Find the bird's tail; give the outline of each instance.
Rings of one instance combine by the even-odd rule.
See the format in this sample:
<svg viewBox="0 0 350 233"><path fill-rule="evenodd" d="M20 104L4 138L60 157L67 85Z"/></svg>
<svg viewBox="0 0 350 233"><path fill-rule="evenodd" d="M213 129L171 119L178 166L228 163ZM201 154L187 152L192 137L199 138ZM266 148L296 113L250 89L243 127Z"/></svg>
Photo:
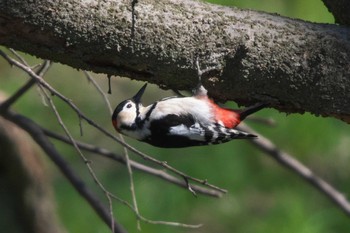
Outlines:
<svg viewBox="0 0 350 233"><path fill-rule="evenodd" d="M241 122L243 120L248 116L268 106L268 104L264 103L260 103L253 105L249 107L245 108L241 110L238 110L240 117Z"/></svg>

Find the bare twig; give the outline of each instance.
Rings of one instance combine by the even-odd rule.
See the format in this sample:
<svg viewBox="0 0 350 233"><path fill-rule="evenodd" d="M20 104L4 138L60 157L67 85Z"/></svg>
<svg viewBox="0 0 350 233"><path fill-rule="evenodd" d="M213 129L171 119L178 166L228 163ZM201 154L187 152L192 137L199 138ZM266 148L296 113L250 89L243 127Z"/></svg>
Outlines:
<svg viewBox="0 0 350 233"><path fill-rule="evenodd" d="M108 107L110 112L112 111L110 104L107 97L106 96L103 91L91 75L86 71L84 71L84 73L88 80L93 83L94 86L103 97L107 106ZM112 200L111 201L110 195L108 195L108 199L109 203L110 211L111 216L113 216ZM82 128L81 124L80 124L80 128ZM80 118L80 122L81 122L81 116ZM138 225L139 227L139 223L138 221Z"/></svg>
<svg viewBox="0 0 350 233"><path fill-rule="evenodd" d="M0 112L6 110L13 104L25 93L36 83L36 80L32 78L23 86L14 94L0 105ZM38 70L36 72L38 76L42 76L46 73L50 66L50 62L47 60L45 60ZM16 53L18 57L22 59L23 61L21 62L25 62L23 58L21 58L19 54Z"/></svg>
<svg viewBox="0 0 350 233"><path fill-rule="evenodd" d="M167 173L163 170L159 169L155 169L134 161L130 159L130 164L133 168L138 170L160 178L166 181L174 184L184 188L188 188L186 184L181 180ZM119 162L123 164L126 164L125 158L122 156L109 151L103 148L98 147L94 145L89 144L76 141L77 145L83 150L85 150ZM191 187L195 192L214 197L221 197L222 193L215 190L209 189L196 185L191 185ZM42 129L45 134L50 137L58 140L68 144L71 144L70 140L66 137L45 129Z"/></svg>
<svg viewBox="0 0 350 233"><path fill-rule="evenodd" d="M103 99L107 106L110 113L112 114L112 108L109 100L108 99L107 95L105 93L98 84L88 71L84 71L84 73L87 78L94 86L96 88L103 98Z"/></svg>
<svg viewBox="0 0 350 233"><path fill-rule="evenodd" d="M134 210L136 212L137 216L141 216L140 215L138 208L134 184L132 168L130 162L129 156L127 148L124 147L124 155L129 176L130 182L130 190L132 198ZM92 82L95 87L99 93L100 93L103 98L110 113L112 116L112 110L111 105L106 95L95 80L94 79L87 71L84 71L84 73L90 82ZM137 219L137 226L138 230L141 230L141 227L139 219ZM121 141L125 143L124 137L120 134L119 135ZM110 89L110 83L109 85L109 91Z"/></svg>
<svg viewBox="0 0 350 233"><path fill-rule="evenodd" d="M44 89L42 89L42 93L46 98L56 117L60 125L63 129L68 137L70 141L87 167L90 174L95 182L104 193L110 205L109 206L110 211L111 227L112 232L114 232L114 217L112 209L112 201L110 195L110 193L104 186L100 181L94 171L89 160L88 160L77 145L74 139L70 133L68 129L61 118L59 113L56 108L55 104L53 102L51 97L46 93Z"/></svg>
<svg viewBox="0 0 350 233"><path fill-rule="evenodd" d="M14 55L22 64L27 66L30 67L30 66L22 56L15 50L11 48L9 48L9 51L14 54Z"/></svg>
<svg viewBox="0 0 350 233"><path fill-rule="evenodd" d="M132 205L116 196L112 195L111 196L111 197L117 200L125 205L131 209L132 209L139 219L147 223L154 224L158 224L171 226L189 228L199 228L203 225L201 224L195 224L197 225L190 224L186 224L177 222L161 221L150 220L137 213L136 211Z"/></svg>
<svg viewBox="0 0 350 233"><path fill-rule="evenodd" d="M57 166L61 171L66 178L71 182L73 186L88 202L92 206L95 211L104 221L110 227L110 214L106 207L99 200L84 183L74 171L69 166L52 144L48 139L41 129L36 123L29 119L23 116L16 114L11 111L5 111L2 115L8 120L14 123L27 132L38 144L49 157ZM116 221L113 223L114 233L126 233L122 226Z"/></svg>
<svg viewBox="0 0 350 233"><path fill-rule="evenodd" d="M274 159L280 164L289 169L306 181L310 183L333 202L348 215L350 215L350 204L344 195L337 190L324 180L315 174L307 167L293 157L287 153L281 150L268 139L256 132L245 124L241 124L239 128L245 131L250 132L258 136L258 139L248 141L249 142Z"/></svg>
<svg viewBox="0 0 350 233"><path fill-rule="evenodd" d="M124 155L129 176L130 182L130 190L132 198L134 210L137 216L141 216L139 212L136 196L134 183L132 167L131 164L127 148L125 146L124 148ZM138 217L137 221L137 226L138 230L141 230L141 227L140 222ZM124 138L120 133L119 135L120 137L123 142L125 142Z"/></svg>
<svg viewBox="0 0 350 233"><path fill-rule="evenodd" d="M189 179L184 178L187 188L195 197L197 197L197 193L193 190L188 180Z"/></svg>
<svg viewBox="0 0 350 233"><path fill-rule="evenodd" d="M60 98L60 99L66 103L83 119L88 123L103 133L107 136L116 141L120 144L125 147L129 150L140 156L145 160L149 161L163 167L176 174L183 177L196 182L207 186L220 192L225 193L228 191L218 187L209 183L205 180L202 180L188 175L170 166L164 161L160 161L138 150L126 143L121 141L119 138L110 133L102 127L84 115L78 107L69 99L57 91L50 85L44 80L29 68L13 59L1 50L0 51L0 55L4 57L9 63L16 66L24 71L30 75L31 77L36 79L39 83L53 94Z"/></svg>

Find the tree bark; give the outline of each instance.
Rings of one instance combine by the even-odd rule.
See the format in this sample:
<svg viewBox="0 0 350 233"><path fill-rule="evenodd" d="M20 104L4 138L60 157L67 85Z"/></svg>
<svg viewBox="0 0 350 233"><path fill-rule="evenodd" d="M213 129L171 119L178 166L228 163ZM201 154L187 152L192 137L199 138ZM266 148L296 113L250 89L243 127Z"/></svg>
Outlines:
<svg viewBox="0 0 350 233"><path fill-rule="evenodd" d="M37 56L66 64L76 68L105 73L109 75L119 75L155 83L165 87L176 89L189 89L195 86L198 79L195 62L198 58L202 70L206 70L202 77L204 85L209 89L210 95L219 100L234 100L241 104L249 104L255 102L267 102L277 109L289 112L310 112L316 115L331 116L350 122L350 38L350 29L344 26L311 23L261 12L218 6L201 2L185 0L142 0L136 1L116 0L66 0L62 1L30 0L0 0L0 44L20 50Z"/></svg>

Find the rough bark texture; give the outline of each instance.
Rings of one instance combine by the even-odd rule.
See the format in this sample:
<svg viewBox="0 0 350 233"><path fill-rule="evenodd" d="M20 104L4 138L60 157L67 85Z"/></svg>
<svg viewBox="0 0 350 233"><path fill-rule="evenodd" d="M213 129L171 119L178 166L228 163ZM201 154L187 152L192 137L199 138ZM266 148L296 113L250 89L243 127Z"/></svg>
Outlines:
<svg viewBox="0 0 350 233"><path fill-rule="evenodd" d="M198 78L194 61L198 58L202 69L212 68L203 75L203 81L212 96L220 100L234 100L242 104L257 102L268 102L275 108L289 112L301 112L308 111L316 115L331 116L350 122L350 28L335 25L315 24L265 13L213 5L195 1L181 0L164 0L160 1L148 0L136 1L124 0L69 0L59 1L35 0L0 0L0 44L56 61L78 68L144 80L174 89L188 89L195 86Z"/></svg>

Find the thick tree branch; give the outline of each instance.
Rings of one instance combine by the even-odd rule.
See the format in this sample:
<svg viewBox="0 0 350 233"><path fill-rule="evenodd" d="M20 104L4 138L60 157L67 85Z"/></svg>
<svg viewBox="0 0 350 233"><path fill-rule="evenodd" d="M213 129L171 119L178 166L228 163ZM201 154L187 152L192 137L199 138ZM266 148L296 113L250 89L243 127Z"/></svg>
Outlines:
<svg viewBox="0 0 350 233"><path fill-rule="evenodd" d="M160 1L144 0L132 5L130 0L83 1L77 0L58 1L0 0L0 44L27 52L37 56L68 64L73 67L116 75L145 80L176 89L188 89L195 86L197 79L194 61L197 57L203 69L213 68L203 75L203 81L214 97L223 100L235 100L243 104L251 102L270 102L272 107L289 112L301 112L308 111L316 115L331 116L350 122L350 92L346 91L350 88L350 29L335 25L315 24L264 13L212 5L201 2L185 0L166 0Z"/></svg>

